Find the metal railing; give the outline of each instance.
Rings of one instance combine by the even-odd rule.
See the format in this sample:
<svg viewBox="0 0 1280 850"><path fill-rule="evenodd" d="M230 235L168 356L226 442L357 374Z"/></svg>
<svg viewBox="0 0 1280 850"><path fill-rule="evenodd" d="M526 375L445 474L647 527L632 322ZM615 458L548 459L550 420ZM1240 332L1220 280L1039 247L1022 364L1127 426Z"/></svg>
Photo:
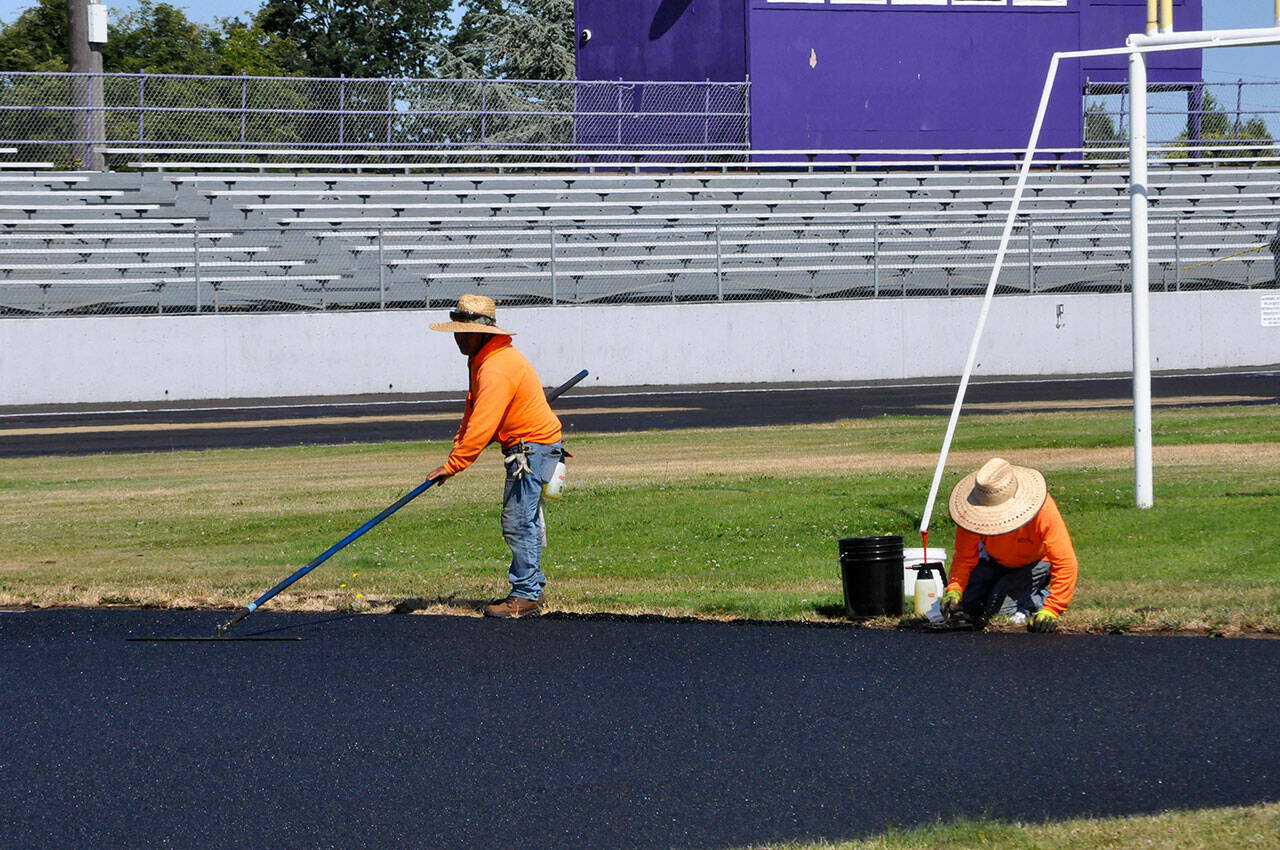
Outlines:
<svg viewBox="0 0 1280 850"><path fill-rule="evenodd" d="M376 149L390 154L402 149L471 150L536 148L685 147L732 150L746 148L749 119L749 83L702 82L556 81L365 78L220 77L185 75L0 72L0 145L21 147L24 156L52 161L64 168L85 163L89 145L134 145L284 148L324 148L340 155L344 148Z"/></svg>
<svg viewBox="0 0 1280 850"><path fill-rule="evenodd" d="M23 316L303 311L440 307L454 303L462 292L483 292L508 305L953 296L981 294L1000 233L1000 223L921 218L913 221L816 222L793 217L755 222L709 220L668 226L618 224L598 225L387 226L236 228L188 225L148 234L134 224L120 229L100 225L91 230L24 228L0 234L0 315ZM1152 289L1158 291L1280 287L1280 238L1275 213L1204 211L1153 216L1151 234ZM997 292L1004 294L1125 292L1129 283L1127 216L1096 220L1041 211L1020 216Z"/></svg>

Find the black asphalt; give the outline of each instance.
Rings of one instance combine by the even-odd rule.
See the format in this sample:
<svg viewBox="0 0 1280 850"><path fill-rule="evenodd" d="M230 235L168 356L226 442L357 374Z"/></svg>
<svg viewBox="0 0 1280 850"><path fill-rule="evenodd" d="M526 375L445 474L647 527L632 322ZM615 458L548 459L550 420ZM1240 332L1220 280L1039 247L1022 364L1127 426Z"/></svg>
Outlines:
<svg viewBox="0 0 1280 850"><path fill-rule="evenodd" d="M463 402L459 393L417 397L373 397L276 401L90 406L63 408L0 408L0 458L39 455L372 442L403 440L450 440L454 435ZM821 423L886 415L947 415L956 391L955 381L812 386L756 385L729 387L591 389L580 385L556 403L566 433ZM1026 410L1078 409L1092 405L1112 407L1133 396L1130 377L1032 379L984 380L970 385L966 404L983 406L984 413ZM1280 371L1261 370L1155 376L1152 385L1153 398L1205 404L1280 404ZM431 422L412 418L437 415Z"/></svg>
<svg viewBox="0 0 1280 850"><path fill-rule="evenodd" d="M499 622L464 617L255 614L237 632L303 637L301 642L127 643L129 636L208 635L228 612L98 611L0 613L0 821L8 847L730 847L770 841L845 838L962 815L1043 820L1280 800L1280 640L908 633L845 628L575 619Z"/></svg>

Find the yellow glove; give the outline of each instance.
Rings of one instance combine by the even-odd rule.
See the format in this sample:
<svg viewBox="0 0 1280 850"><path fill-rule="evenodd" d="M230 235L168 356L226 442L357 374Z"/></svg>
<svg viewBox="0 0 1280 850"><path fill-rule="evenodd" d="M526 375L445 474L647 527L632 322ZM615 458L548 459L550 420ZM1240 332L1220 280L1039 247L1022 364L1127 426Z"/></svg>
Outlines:
<svg viewBox="0 0 1280 850"><path fill-rule="evenodd" d="M1059 624L1059 616L1051 611L1042 608L1033 615L1027 622L1027 629L1031 632L1044 633L1057 632Z"/></svg>
<svg viewBox="0 0 1280 850"><path fill-rule="evenodd" d="M940 602L940 611L945 617L960 612L960 603L961 595L960 591L952 589L945 592Z"/></svg>

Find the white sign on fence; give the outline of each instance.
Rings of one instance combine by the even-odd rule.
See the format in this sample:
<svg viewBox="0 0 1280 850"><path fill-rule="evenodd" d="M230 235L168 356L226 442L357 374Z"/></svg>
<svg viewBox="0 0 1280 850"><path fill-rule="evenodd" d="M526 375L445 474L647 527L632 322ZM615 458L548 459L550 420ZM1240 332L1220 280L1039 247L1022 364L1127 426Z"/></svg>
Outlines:
<svg viewBox="0 0 1280 850"><path fill-rule="evenodd" d="M1280 295L1269 294L1261 296L1261 324L1265 327L1280 327Z"/></svg>

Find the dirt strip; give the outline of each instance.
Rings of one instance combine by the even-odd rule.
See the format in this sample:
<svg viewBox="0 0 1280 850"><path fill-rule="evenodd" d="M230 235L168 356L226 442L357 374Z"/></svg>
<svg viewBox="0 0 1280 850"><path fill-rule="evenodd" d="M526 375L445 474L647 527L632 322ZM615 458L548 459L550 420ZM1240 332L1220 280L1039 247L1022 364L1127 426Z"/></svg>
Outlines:
<svg viewBox="0 0 1280 850"><path fill-rule="evenodd" d="M735 475L827 475L840 472L871 473L931 469L937 464L937 454L930 452L886 453L838 453L789 455L784 450L775 455L710 444L695 451L659 454L642 461L633 461L613 455L596 458L586 455L574 459L573 476L582 482L603 478L685 477L721 473ZM1153 454L1155 464L1171 466L1227 465L1237 467L1280 465L1280 443L1250 443L1246 444L1204 444L1155 447ZM1127 446L1092 449L1073 448L1020 450L1006 453L1007 460L1045 470L1090 468L1117 469L1133 466L1133 449ZM956 451L949 454L946 466L953 470L973 470L992 457L991 451Z"/></svg>

